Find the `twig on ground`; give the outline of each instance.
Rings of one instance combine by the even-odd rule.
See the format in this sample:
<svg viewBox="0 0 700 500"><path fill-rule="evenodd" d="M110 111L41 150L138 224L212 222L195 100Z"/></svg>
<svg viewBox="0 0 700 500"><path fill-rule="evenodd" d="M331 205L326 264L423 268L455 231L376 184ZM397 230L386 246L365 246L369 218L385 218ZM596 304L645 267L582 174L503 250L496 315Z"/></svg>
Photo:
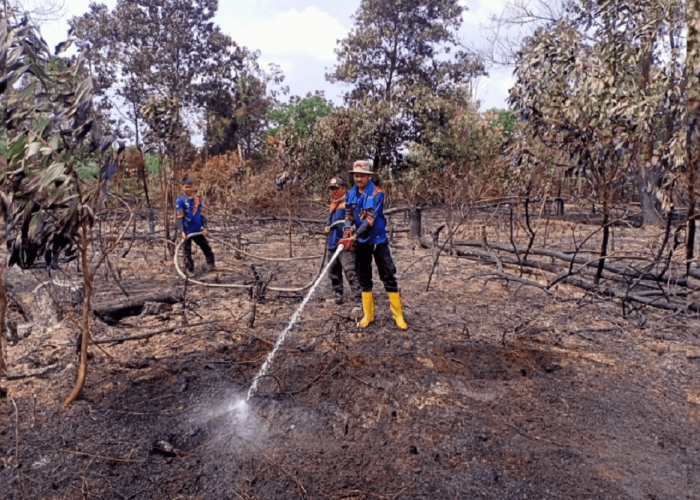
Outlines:
<svg viewBox="0 0 700 500"><path fill-rule="evenodd" d="M429 289L430 285L434 272L438 271L439 274L439 257L444 248L444 244L442 248L439 248L439 234L445 227L444 223L434 231L432 235L432 240L433 262L428 282L426 288L426 293ZM453 233L448 236L448 241L449 241Z"/></svg>
<svg viewBox="0 0 700 500"><path fill-rule="evenodd" d="M137 335L113 338L106 338L94 339L91 341L95 344L105 344L146 339L159 334L164 333L183 328L191 328L197 326L209 325L218 322L216 321L209 321L207 322L194 323L189 325L177 325L146 333ZM75 345L75 343L73 342L64 345Z"/></svg>
<svg viewBox="0 0 700 500"><path fill-rule="evenodd" d="M48 366L34 369L31 369L24 372L7 372L7 380L14 380L31 377L43 375L52 371L58 368L59 364L53 364Z"/></svg>
<svg viewBox="0 0 700 500"><path fill-rule="evenodd" d="M140 460L121 458L109 457L100 455L96 455L77 451L66 449L61 449L59 450L67 453L81 456L85 456L90 458L124 463L144 463L148 460Z"/></svg>
<svg viewBox="0 0 700 500"><path fill-rule="evenodd" d="M301 482L297 477L290 473L266 454L263 451L262 454L268 462L272 464L276 467L285 475L294 481L304 494L305 495L309 495Z"/></svg>

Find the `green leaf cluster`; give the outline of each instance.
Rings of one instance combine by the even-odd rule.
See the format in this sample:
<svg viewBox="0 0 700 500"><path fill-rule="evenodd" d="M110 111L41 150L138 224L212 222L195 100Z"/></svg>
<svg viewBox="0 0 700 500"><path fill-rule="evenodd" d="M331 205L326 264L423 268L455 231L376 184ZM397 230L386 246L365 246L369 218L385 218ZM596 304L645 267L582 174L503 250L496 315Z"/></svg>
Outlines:
<svg viewBox="0 0 700 500"><path fill-rule="evenodd" d="M85 70L82 57L67 61L53 55L35 28L25 20L15 23L9 20L1 26L2 51L6 56L7 72L0 85L5 103L5 127L7 166L0 174L3 211L7 218L9 265L29 266L42 254L48 264L54 265L61 250L71 245L81 221L93 221L97 192L88 188L78 175L77 165L99 148L103 153L111 143L111 138L102 137L92 111L92 80ZM57 54L61 53L69 44L58 46Z"/></svg>

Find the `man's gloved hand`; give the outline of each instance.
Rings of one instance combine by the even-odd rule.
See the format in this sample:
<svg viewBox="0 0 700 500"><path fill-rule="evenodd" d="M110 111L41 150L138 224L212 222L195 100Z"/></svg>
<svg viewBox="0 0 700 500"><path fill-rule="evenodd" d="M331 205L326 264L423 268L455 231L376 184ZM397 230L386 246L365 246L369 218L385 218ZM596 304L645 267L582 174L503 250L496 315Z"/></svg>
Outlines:
<svg viewBox="0 0 700 500"><path fill-rule="evenodd" d="M350 228L345 228L342 239L337 243L344 246L343 251L350 251L354 250L354 245L356 238L354 231Z"/></svg>
<svg viewBox="0 0 700 500"><path fill-rule="evenodd" d="M209 233L210 235L208 228L203 228L203 234L205 237L209 237Z"/></svg>
<svg viewBox="0 0 700 500"><path fill-rule="evenodd" d="M324 235L327 236L329 235L331 230L330 226L325 226L324 231Z"/></svg>
<svg viewBox="0 0 700 500"><path fill-rule="evenodd" d="M372 227L369 222L370 221L364 220L355 233L357 238L363 238L369 235L372 229Z"/></svg>

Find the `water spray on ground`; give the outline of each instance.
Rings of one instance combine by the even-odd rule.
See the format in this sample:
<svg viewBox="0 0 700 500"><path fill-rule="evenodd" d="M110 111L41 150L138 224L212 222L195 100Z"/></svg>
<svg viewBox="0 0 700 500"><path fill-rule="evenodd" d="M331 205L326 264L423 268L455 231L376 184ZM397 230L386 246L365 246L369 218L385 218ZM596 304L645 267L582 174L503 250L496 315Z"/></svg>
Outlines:
<svg viewBox="0 0 700 500"><path fill-rule="evenodd" d="M326 274L331 265L335 260L343 249L343 245L341 243L317 279L312 286L297 310L296 310L287 326L282 332L278 338L272 350L268 355L260 370L256 375L245 400L241 399L232 405L232 410L236 411L240 416L247 415L248 409L248 402L257 389L260 381L267 373L271 365L277 351L284 341L287 335L294 325L322 279Z"/></svg>

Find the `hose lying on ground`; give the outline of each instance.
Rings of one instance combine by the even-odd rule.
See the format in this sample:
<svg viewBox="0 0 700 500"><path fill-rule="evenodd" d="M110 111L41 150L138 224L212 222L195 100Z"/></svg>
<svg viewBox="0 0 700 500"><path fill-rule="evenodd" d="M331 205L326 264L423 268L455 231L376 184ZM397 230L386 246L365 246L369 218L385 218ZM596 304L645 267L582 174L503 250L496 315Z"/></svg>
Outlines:
<svg viewBox="0 0 700 500"><path fill-rule="evenodd" d="M209 287L232 288L241 288L250 289L253 285L237 284L227 284L207 283L192 279L183 273L178 263L179 250L182 244L185 240L204 233L199 232L186 235L186 239L181 240L177 245L175 249L173 261L178 274L183 278L194 284ZM312 287L322 272L327 252L327 249L324 245L324 251L321 256L321 261L319 269L313 280L308 284L302 287L291 288L275 287L268 287L268 290L279 292L302 292ZM238 252L256 259L267 261L282 261L305 260L318 258L319 256L288 258L269 258L256 256L236 248L232 245L217 238L211 238L211 239L227 246L232 247ZM334 223L329 227L333 228L345 222L341 220Z"/></svg>

